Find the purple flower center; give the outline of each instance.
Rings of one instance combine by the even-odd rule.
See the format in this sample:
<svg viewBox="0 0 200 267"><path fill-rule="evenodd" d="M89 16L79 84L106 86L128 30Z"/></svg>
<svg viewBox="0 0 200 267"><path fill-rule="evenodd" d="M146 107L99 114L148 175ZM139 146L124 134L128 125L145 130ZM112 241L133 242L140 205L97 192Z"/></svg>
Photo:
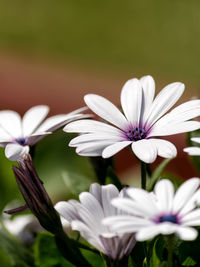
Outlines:
<svg viewBox="0 0 200 267"><path fill-rule="evenodd" d="M130 141L136 141L141 140L146 138L147 134L145 129L141 127L136 127L136 128L132 130L128 130L126 133L126 135Z"/></svg>
<svg viewBox="0 0 200 267"><path fill-rule="evenodd" d="M15 139L15 142L21 145L21 146L25 146L28 145L28 139L26 138L22 138L24 137Z"/></svg>
<svg viewBox="0 0 200 267"><path fill-rule="evenodd" d="M168 214L160 216L155 220L156 223L169 222L176 224L179 224L179 220L177 216L172 214Z"/></svg>

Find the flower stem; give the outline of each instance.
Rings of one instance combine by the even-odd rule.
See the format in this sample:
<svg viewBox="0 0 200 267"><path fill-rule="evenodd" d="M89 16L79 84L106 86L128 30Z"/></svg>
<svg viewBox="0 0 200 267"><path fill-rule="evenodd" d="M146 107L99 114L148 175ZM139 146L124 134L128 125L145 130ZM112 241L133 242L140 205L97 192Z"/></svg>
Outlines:
<svg viewBox="0 0 200 267"><path fill-rule="evenodd" d="M146 189L146 163L145 163L141 161L141 185L142 189Z"/></svg>
<svg viewBox="0 0 200 267"><path fill-rule="evenodd" d="M173 267L173 235L169 235L167 239L168 239L167 242L168 240L167 244L168 242L168 256L167 267Z"/></svg>

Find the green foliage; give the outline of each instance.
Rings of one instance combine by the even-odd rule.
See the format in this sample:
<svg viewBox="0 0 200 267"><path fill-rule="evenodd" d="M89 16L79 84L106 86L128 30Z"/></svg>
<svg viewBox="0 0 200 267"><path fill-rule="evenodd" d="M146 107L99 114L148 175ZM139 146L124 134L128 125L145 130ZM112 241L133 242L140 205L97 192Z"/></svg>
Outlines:
<svg viewBox="0 0 200 267"><path fill-rule="evenodd" d="M35 260L36 266L41 267L56 267L54 266L63 267L73 267L74 265L67 261L61 254L56 245L54 236L48 233L39 233L37 237L36 242L34 245L34 250Z"/></svg>
<svg viewBox="0 0 200 267"><path fill-rule="evenodd" d="M34 259L31 251L24 246L21 242L2 229L0 231L0 245L1 251L5 253L6 254L11 265L11 266L18 267L34 267ZM4 254L2 253L0 253L1 261L6 262L7 260ZM9 267L9 262L8 265Z"/></svg>

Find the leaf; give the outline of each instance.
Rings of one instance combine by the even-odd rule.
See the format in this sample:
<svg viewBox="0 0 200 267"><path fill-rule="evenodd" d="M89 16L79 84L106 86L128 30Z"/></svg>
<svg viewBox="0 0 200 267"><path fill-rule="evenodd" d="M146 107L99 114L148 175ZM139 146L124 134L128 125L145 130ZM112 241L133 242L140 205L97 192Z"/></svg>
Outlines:
<svg viewBox="0 0 200 267"><path fill-rule="evenodd" d="M56 267L54 266L63 267L71 267L75 266L66 260L61 254L56 245L54 236L48 233L39 233L37 237L36 242L34 246L35 262L38 267Z"/></svg>
<svg viewBox="0 0 200 267"><path fill-rule="evenodd" d="M149 184L147 185L147 189L148 191L152 191L155 184L160 177L160 176L165 168L173 158L169 158L171 159L166 159L162 161L160 165L156 168L152 174L152 176L151 176Z"/></svg>
<svg viewBox="0 0 200 267"><path fill-rule="evenodd" d="M34 266L34 259L32 253L18 240L16 238L5 231L1 229L0 232L0 248L5 252L9 259L12 266L19 267L29 267Z"/></svg>

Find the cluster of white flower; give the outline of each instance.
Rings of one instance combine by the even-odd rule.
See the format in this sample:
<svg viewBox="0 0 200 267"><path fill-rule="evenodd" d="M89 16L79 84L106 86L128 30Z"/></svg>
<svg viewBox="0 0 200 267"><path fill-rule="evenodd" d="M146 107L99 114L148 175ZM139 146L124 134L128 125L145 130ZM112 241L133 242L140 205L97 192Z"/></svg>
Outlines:
<svg viewBox="0 0 200 267"><path fill-rule="evenodd" d="M29 153L29 149L45 136L64 126L64 132L80 133L80 135L72 139L69 146L76 147L76 152L80 155L93 157L100 156L104 158L109 158L130 144L133 152L139 160L145 163L153 163L159 155L164 158L174 158L177 154L176 147L170 142L159 137L188 132L200 129L200 122L192 119L200 115L200 99L190 100L170 110L183 94L184 84L177 82L167 85L154 99L155 91L155 82L151 76L146 76L139 79L134 78L126 82L122 89L121 96L122 113L116 106L106 99L100 96L92 94L86 95L84 99L87 106L106 122L90 119L91 115L79 113L87 108L77 110L69 114L53 116L43 121L48 112L48 106L36 106L27 111L22 119L18 113L9 110L0 112L0 145L5 147L5 154L8 159L15 161L22 160ZM200 178L192 178L185 182L175 191L172 182L167 179L162 179L157 182L152 193L143 189L131 187L122 189L120 193L113 184L101 186L97 183L90 185L90 192L84 192L79 195L80 202L73 200L58 203L54 206L61 216L65 219L72 230L78 230L84 239L100 251L113 259L120 259L124 256L129 254L136 242L150 239L160 234L167 235L176 234L181 240L193 240L197 237L198 233L194 226L200 226L200 197ZM183 150L191 155L200 155L200 147L190 147ZM191 140L200 144L200 136Z"/></svg>

